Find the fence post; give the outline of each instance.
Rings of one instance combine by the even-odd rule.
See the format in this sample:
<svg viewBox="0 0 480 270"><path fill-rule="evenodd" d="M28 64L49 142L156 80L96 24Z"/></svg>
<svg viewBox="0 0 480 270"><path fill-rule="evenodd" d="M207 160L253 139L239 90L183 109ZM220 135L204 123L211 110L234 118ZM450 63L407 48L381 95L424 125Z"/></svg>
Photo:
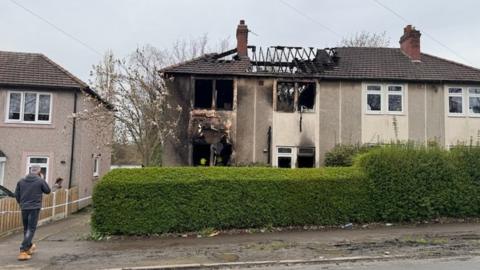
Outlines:
<svg viewBox="0 0 480 270"><path fill-rule="evenodd" d="M68 215L68 211L69 201L69 191L71 190L67 189L66 190L65 205L65 219Z"/></svg>
<svg viewBox="0 0 480 270"><path fill-rule="evenodd" d="M53 193L53 199L52 208L53 206L52 211L52 220L54 220L56 213L56 199L57 191L56 191L54 192Z"/></svg>

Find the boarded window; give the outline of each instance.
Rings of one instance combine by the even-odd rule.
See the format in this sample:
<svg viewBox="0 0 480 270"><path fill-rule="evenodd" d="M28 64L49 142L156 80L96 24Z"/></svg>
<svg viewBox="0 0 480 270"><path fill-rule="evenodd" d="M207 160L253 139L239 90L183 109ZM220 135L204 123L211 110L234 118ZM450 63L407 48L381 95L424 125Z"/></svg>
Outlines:
<svg viewBox="0 0 480 270"><path fill-rule="evenodd" d="M233 81L231 80L217 80L216 83L216 108L222 110L232 110L233 106Z"/></svg>
<svg viewBox="0 0 480 270"><path fill-rule="evenodd" d="M279 82L277 85L277 93L276 110L282 112L293 112L294 110L295 92L295 87L294 83L288 82Z"/></svg>
<svg viewBox="0 0 480 270"><path fill-rule="evenodd" d="M205 109L209 109L212 107L213 91L213 82L212 80L208 80L198 79L200 80L195 80L195 85L194 108Z"/></svg>
<svg viewBox="0 0 480 270"><path fill-rule="evenodd" d="M298 83L298 111L303 112L312 112L314 111L315 99L315 83Z"/></svg>

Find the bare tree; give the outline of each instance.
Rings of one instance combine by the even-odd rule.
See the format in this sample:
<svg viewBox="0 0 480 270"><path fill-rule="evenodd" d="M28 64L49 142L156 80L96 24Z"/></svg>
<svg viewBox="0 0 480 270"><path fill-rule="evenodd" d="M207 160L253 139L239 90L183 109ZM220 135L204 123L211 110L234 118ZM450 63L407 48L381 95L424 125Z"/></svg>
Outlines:
<svg viewBox="0 0 480 270"><path fill-rule="evenodd" d="M381 33L372 33L364 31L359 32L352 36L343 38L337 46L354 47L388 47L390 44L390 38L387 36L385 31Z"/></svg>
<svg viewBox="0 0 480 270"><path fill-rule="evenodd" d="M208 39L205 35L199 38L186 41L177 41L170 50L161 50L149 45L141 47L125 58L115 58L112 52L107 52L101 62L94 67L92 74L94 88L109 102L116 108L114 113L115 121L115 141L119 143L135 143L138 153L141 155L144 166L161 165L161 149L166 139L174 136L174 131L177 126L183 109L179 106L171 106L168 101L168 94L165 83L159 72L161 68L196 57L210 51L208 44ZM225 40L218 44L225 46L229 42Z"/></svg>

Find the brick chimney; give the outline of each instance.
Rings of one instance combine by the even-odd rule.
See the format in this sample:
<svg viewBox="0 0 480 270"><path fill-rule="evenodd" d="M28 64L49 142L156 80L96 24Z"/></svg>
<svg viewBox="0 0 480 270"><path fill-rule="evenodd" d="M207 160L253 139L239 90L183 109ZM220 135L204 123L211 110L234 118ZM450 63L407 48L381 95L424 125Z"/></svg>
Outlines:
<svg viewBox="0 0 480 270"><path fill-rule="evenodd" d="M238 56L243 57L247 57L248 55L248 48L247 50L248 42L248 30L247 25L246 25L244 20L240 20L240 22L238 26L237 27L236 33L237 43L237 52Z"/></svg>
<svg viewBox="0 0 480 270"><path fill-rule="evenodd" d="M404 29L404 33L399 42L400 42L400 47L403 52L413 61L421 61L420 40L421 33L417 30L411 25L407 25Z"/></svg>

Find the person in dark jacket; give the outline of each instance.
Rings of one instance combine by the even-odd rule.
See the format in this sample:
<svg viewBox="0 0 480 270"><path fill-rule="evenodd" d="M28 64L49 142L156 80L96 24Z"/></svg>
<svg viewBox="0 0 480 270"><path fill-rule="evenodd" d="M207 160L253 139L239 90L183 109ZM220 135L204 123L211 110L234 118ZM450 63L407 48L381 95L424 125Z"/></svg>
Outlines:
<svg viewBox="0 0 480 270"><path fill-rule="evenodd" d="M42 199L43 193L48 194L51 192L50 188L44 179L40 178L41 172L41 168L35 165L30 168L30 173L18 182L15 191L15 196L17 201L20 205L24 230L24 239L21 244L20 249L20 253L17 260L26 260L30 259L36 247L32 242L36 229L39 215L42 205Z"/></svg>

